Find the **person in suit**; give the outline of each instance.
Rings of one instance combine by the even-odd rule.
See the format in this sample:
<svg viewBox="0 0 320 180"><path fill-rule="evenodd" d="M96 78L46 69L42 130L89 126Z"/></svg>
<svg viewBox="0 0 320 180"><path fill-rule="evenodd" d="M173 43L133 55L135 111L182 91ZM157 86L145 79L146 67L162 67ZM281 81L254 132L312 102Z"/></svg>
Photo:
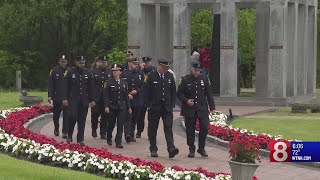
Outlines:
<svg viewBox="0 0 320 180"><path fill-rule="evenodd" d="M205 150L205 143L208 132L207 128L209 123L209 111L215 111L215 105L213 95L211 91L210 83L208 79L205 75L201 75L201 71L202 67L199 62L194 62L191 66L190 74L183 77L182 78L178 87L177 95L182 104L181 107L181 115L185 117L185 122L187 138L187 143L189 147L189 152L188 157L192 159L195 155L195 144L194 146L196 122L198 118L200 123L199 142L197 152L204 157L209 157Z"/></svg>
<svg viewBox="0 0 320 180"><path fill-rule="evenodd" d="M173 107L175 106L176 94L176 88L174 79L172 74L168 70L170 66L170 61L163 59L159 59L158 62L157 71L151 72L146 76L145 81L145 96L148 109L148 136L150 144L149 148L151 153L151 157L158 157L158 149L156 141L157 132L160 118L161 116L163 123L164 127L164 131L167 144L167 150L169 154L169 158L173 158L179 153L179 149L175 147L174 142L172 129L173 121Z"/></svg>

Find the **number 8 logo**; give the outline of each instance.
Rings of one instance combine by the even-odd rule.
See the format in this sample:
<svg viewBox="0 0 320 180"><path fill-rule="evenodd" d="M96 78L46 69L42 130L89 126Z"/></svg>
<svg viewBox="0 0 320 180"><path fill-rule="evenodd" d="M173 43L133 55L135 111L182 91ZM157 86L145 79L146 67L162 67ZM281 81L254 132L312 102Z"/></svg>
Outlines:
<svg viewBox="0 0 320 180"><path fill-rule="evenodd" d="M288 148L286 143L284 142L277 142L274 144L274 148L275 152L274 151L273 156L274 160L279 161L277 162L282 162L287 160L288 156L287 149ZM283 155L280 159L279 154L282 154ZM282 146L282 149L279 149L279 146Z"/></svg>

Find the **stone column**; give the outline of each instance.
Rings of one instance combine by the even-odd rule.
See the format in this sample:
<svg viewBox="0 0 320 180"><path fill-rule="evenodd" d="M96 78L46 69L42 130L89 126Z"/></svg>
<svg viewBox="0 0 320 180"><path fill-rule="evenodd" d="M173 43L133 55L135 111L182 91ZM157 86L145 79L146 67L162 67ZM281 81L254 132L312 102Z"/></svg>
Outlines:
<svg viewBox="0 0 320 180"><path fill-rule="evenodd" d="M270 45L269 56L269 61L270 65L269 74L268 84L269 88L269 97L286 97L286 61L287 55L286 57L287 49L287 32L286 28L287 22L287 3L283 2L275 1L270 1L270 29L269 36L270 34L269 41Z"/></svg>
<svg viewBox="0 0 320 180"><path fill-rule="evenodd" d="M135 56L140 57L141 37L142 27L141 20L141 16L142 12L141 5L139 0L132 0L128 1L128 50L129 50L134 53Z"/></svg>
<svg viewBox="0 0 320 180"><path fill-rule="evenodd" d="M317 46L316 42L317 38L317 17L316 8L313 6L309 6L308 11L308 29L306 43L307 43L306 47L307 47L306 53L308 57L307 60L307 92L308 94L312 94L316 92L316 79L317 55L316 57Z"/></svg>
<svg viewBox="0 0 320 180"><path fill-rule="evenodd" d="M171 18L170 13L170 7L168 6L161 6L160 11L160 26L159 51L159 57L161 58L172 59L172 49L171 47L172 43L170 34L171 32L172 26L173 25L169 24L173 22L169 19Z"/></svg>
<svg viewBox="0 0 320 180"><path fill-rule="evenodd" d="M221 31L220 52L221 50L220 57L220 97L237 97L237 61L238 41L237 32L238 34L237 17L237 9L235 3L228 0L221 0Z"/></svg>
<svg viewBox="0 0 320 180"><path fill-rule="evenodd" d="M297 94L297 73L296 68L297 70L298 50L298 3L289 3L288 6L288 25L287 32L288 48L287 69L287 75L286 88L287 96L296 96Z"/></svg>
<svg viewBox="0 0 320 180"><path fill-rule="evenodd" d="M156 33L155 27L156 29L155 6L153 5L142 5L142 29L141 29L143 36L143 38L141 38L141 44L140 53L141 57L146 56L148 56L155 57L156 51L155 53L156 47L155 38L156 34L155 31ZM128 34L128 37L130 37L130 34Z"/></svg>
<svg viewBox="0 0 320 180"><path fill-rule="evenodd" d="M305 36L307 28L306 29L307 14L306 16L307 10L307 6L302 4L299 4L298 9L298 56L296 69L297 73L297 93L298 95L302 95L306 94L307 89L306 84L307 79L306 78L306 59L305 52L306 54L305 42L306 36Z"/></svg>
<svg viewBox="0 0 320 180"><path fill-rule="evenodd" d="M220 94L220 46L221 26L221 10L220 12L221 5L217 3L216 2L213 6L214 19L213 22L213 33L212 37L213 39L212 46L211 51L212 49L212 57L210 71L209 70L210 74L211 87L214 95L219 96Z"/></svg>
<svg viewBox="0 0 320 180"><path fill-rule="evenodd" d="M175 0L173 4L173 69L176 75L178 81L183 76L189 73L190 61L190 26L190 9L187 3L187 0Z"/></svg>
<svg viewBox="0 0 320 180"><path fill-rule="evenodd" d="M156 3L155 10L155 21L156 19L155 24L156 25L155 28L155 55L158 59L160 55L160 47L161 31L160 26L161 28L160 15L160 3Z"/></svg>
<svg viewBox="0 0 320 180"><path fill-rule="evenodd" d="M256 96L263 97L267 97L268 95L268 83L269 69L269 61L268 57L269 51L269 42L268 44L269 36L269 29L270 17L269 4L261 3L259 3L256 8L256 58L255 62L256 66L255 83L256 91Z"/></svg>

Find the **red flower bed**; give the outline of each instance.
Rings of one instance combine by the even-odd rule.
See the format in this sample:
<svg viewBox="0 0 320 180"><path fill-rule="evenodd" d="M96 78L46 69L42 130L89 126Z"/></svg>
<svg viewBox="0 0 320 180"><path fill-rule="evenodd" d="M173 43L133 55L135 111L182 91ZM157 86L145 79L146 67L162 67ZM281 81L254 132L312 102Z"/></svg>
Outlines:
<svg viewBox="0 0 320 180"><path fill-rule="evenodd" d="M236 138L236 139L240 137L241 136L246 136L250 137L251 140L254 141L259 144L259 148L262 149L269 150L268 144L272 141L274 141L274 139L266 135L262 134L258 134L257 136L253 135L251 135L245 132L241 132L234 129L230 129L225 127L218 126L210 124L208 126L208 134L215 137L219 138L225 141L230 141ZM198 132L199 130L199 121L197 121L196 128ZM283 140L284 142L288 140Z"/></svg>
<svg viewBox="0 0 320 180"><path fill-rule="evenodd" d="M113 154L106 149L102 148L94 148L87 146L83 146L83 147L79 145L74 143L68 144L64 142L57 142L54 138L49 138L43 135L35 133L24 127L23 124L27 122L31 119L42 114L47 113L51 111L51 106L46 106L37 105L27 109L11 113L8 117L0 121L0 127L8 133L20 138L33 140L38 143L43 144L50 144L54 146L58 149L62 151L68 149L72 151L77 151L81 153L91 153L99 157L103 158L107 158L111 160L122 161L128 161L138 166L148 166L152 169L158 172L163 172L164 166L160 163L155 161L151 162L146 161L139 158L132 158L123 156L120 154L117 155ZM192 170L185 169L178 166L172 166L173 169L181 171L181 170L194 171L202 173L208 177L214 177L219 174L227 174L225 173L218 173L210 172L205 169L200 168ZM255 176L253 179L257 179Z"/></svg>

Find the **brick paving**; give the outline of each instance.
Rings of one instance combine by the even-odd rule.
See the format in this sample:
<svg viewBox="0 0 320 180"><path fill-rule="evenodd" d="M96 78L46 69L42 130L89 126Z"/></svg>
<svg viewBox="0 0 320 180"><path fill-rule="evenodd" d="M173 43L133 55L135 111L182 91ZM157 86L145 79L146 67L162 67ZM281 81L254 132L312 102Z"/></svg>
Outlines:
<svg viewBox="0 0 320 180"><path fill-rule="evenodd" d="M228 161L228 149L224 147L209 143L207 143L206 151L209 155L209 158L204 158L197 154L195 158L187 158L188 150L186 143L185 133L181 126L180 114L177 110L174 114L174 128L173 126L175 146L179 148L180 152L175 158L171 159L168 158L168 154L166 150L166 143L163 128L161 121L159 126L157 140L159 151L158 149L159 158L154 158L150 157L149 146L149 140L148 142L146 131L144 131L141 138L136 140L137 142L128 144L123 140L124 149L115 148L115 145L111 146L108 146L105 140L100 139L100 137L94 139L91 135L91 127L90 114L89 114L86 122L85 137L85 143L90 146L95 147L101 147L106 148L113 153L120 154L131 157L138 157L150 161L157 161L168 167L176 165L187 168L193 168L202 167L214 172L224 172L231 173ZM274 179L277 180L290 180L295 179L312 180L319 179L320 173L320 168L314 168L292 163L270 163L268 158L263 157L262 162L255 174L259 179L264 180ZM268 111L273 108L267 107L260 107L256 106L252 107L248 106L218 106L217 109L229 115L229 108L231 108L234 114L240 115L240 116L260 111ZM59 141L63 141L62 137L55 137L53 134L53 124L51 120L50 123L47 124L41 129L40 133L48 136L54 138ZM77 132L75 129L74 140Z"/></svg>

